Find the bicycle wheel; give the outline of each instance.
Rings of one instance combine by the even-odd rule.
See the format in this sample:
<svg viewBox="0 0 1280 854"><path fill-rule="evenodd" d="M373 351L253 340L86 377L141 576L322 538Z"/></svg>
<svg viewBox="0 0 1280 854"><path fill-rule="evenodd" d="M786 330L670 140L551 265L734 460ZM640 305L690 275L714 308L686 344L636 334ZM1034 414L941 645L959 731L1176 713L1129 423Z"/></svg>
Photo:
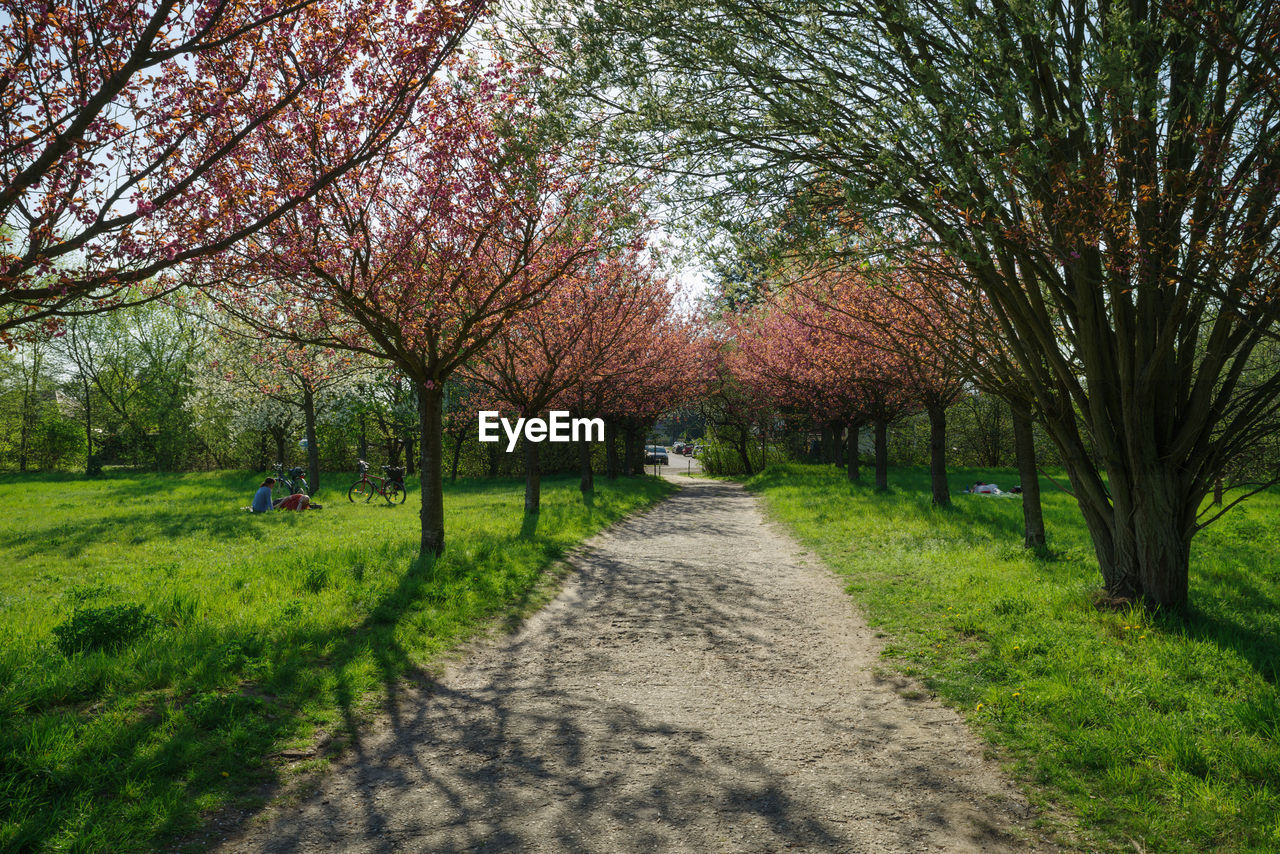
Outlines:
<svg viewBox="0 0 1280 854"><path fill-rule="evenodd" d="M353 503L359 500L360 501L368 502L374 491L372 484L364 480L355 482L349 489L348 494L349 501Z"/></svg>
<svg viewBox="0 0 1280 854"><path fill-rule="evenodd" d="M402 485L396 482L391 482L386 485L383 495L389 504L403 504L407 496L407 491Z"/></svg>

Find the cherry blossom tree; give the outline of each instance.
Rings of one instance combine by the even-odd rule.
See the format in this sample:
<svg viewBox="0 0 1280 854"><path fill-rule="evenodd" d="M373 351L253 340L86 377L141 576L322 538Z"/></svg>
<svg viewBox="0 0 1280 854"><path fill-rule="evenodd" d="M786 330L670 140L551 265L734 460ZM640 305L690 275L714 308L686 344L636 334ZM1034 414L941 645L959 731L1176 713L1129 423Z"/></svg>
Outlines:
<svg viewBox="0 0 1280 854"><path fill-rule="evenodd" d="M436 72L482 13L483 0L418 3L411 0L143 0L57 3L46 0L0 0L0 255L0 338L56 324L60 315L92 312L153 297L186 281L179 265L233 245L289 213L347 171L376 157L405 125ZM214 178L219 171L239 169L250 154L269 156L278 142L304 132L316 117L327 123L325 160L281 159L277 165L289 175L274 184L275 193L237 194Z"/></svg>
<svg viewBox="0 0 1280 854"><path fill-rule="evenodd" d="M927 289L911 270L891 266L874 269L868 267L839 269L801 278L793 285L797 298L791 301L792 311L801 323L847 340L850 345L858 349L865 376L881 383L898 384L898 402L925 409L930 425L930 462L932 502L939 507L951 504L946 473L946 410L959 396L967 377L955 361L947 344L956 334L946 323L946 314L938 310Z"/></svg>
<svg viewBox="0 0 1280 854"><path fill-rule="evenodd" d="M733 317L735 348L729 355L730 370L759 395L769 398L782 410L802 413L824 429L824 445L832 435L836 441L847 427L849 433L847 470L850 481L860 477L857 447L859 430L868 419L868 401L863 388L857 381L859 352L849 341L821 328L805 324L773 303Z"/></svg>
<svg viewBox="0 0 1280 854"><path fill-rule="evenodd" d="M637 372L653 368L653 333L671 311L671 294L664 279L657 276L635 250L601 259L553 286L540 304L514 317L478 355L466 375L488 390L502 407L522 417L533 417L551 408L565 408L583 417L589 389L622 392L614 402L636 410L651 402L643 387L632 384ZM539 443L525 441L526 475L525 513L538 513L540 498ZM582 451L586 456L583 490L590 490L589 444L582 442Z"/></svg>
<svg viewBox="0 0 1280 854"><path fill-rule="evenodd" d="M566 148L541 138L531 72L499 63L487 67L458 63L451 77L433 82L408 128L382 157L353 168L267 226L211 271L226 307L274 337L320 346L345 349L388 361L416 387L420 408L421 554L438 556L444 549L441 440L444 385L458 369L475 358L511 318L540 304L556 284L609 251L632 242L633 208L638 187L632 178L605 175L589 147ZM326 169L332 133L345 137L324 115L296 115L299 131L240 161L241 169L223 174L225 196L287 192L289 173L279 165L300 159Z"/></svg>

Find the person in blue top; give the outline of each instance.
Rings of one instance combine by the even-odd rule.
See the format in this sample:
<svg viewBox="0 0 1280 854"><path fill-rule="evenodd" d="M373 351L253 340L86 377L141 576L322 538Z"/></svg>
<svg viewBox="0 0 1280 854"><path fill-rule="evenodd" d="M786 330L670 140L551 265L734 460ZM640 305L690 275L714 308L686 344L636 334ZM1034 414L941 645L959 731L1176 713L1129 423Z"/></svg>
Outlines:
<svg viewBox="0 0 1280 854"><path fill-rule="evenodd" d="M275 482L274 478L268 477L261 485L255 494L250 508L251 512L257 513L268 512L274 509L272 498L272 488Z"/></svg>

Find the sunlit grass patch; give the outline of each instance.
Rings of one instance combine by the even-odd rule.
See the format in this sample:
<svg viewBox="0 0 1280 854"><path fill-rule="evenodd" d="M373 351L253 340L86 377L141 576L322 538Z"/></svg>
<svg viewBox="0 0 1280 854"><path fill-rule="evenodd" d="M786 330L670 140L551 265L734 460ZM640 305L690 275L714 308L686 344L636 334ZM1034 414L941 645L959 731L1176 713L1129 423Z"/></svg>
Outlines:
<svg viewBox="0 0 1280 854"><path fill-rule="evenodd" d="M599 482L593 502L584 503L575 478L547 478L536 527L525 522L520 481L469 482L446 488L447 550L439 561L415 562L419 535L416 493L404 506L350 504L332 488L321 511L253 515L242 511L260 479L246 472L179 476L117 475L98 480L1 477L0 585L0 851L140 851L194 826L202 813L248 795L281 775L278 750L309 746L320 729L336 742L410 669L426 667L497 617L523 612L544 570L569 548L626 514L660 499L672 487L652 477ZM58 638L70 632L76 640L59 648Z"/></svg>

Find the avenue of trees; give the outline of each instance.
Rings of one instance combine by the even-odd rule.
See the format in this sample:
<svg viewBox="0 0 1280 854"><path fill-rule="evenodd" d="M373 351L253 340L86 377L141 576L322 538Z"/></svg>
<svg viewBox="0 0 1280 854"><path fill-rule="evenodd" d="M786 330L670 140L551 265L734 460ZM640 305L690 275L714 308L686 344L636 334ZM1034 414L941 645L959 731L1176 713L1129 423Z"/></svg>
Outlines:
<svg viewBox="0 0 1280 854"><path fill-rule="evenodd" d="M659 4L547 0L540 12L554 23L545 32L560 55L576 57L571 84L590 103L583 116L611 129L628 161L662 163L692 201L716 195L716 224L773 253L845 266L886 263L914 270L921 252L942 254L921 310L968 322L959 342L987 341L996 354L974 378L988 388L1011 383L1008 395L1053 439L1089 529L1106 588L1112 596L1177 608L1186 603L1191 540L1221 509L1202 510L1217 480L1273 429L1280 388L1272 344L1280 314L1276 293L1280 175L1280 67L1275 60L1280 8L1263 4L1032 3L752 2L714 0L674 14Z"/></svg>
<svg viewBox="0 0 1280 854"><path fill-rule="evenodd" d="M870 430L875 486L887 487L889 425L921 420L936 506L950 504L946 472L959 412L976 455L981 418L1004 412L1023 484L1032 488L1044 438L1079 504L1110 596L1173 608L1185 606L1192 539L1207 524L1276 476L1256 459L1280 420L1277 277L1280 173L1280 9L1270 4L984 4L714 0L682 8L608 0L540 0L532 17L498 23L485 3L351 0L53 3L1 1L7 25L0 42L0 335L11 350L0 363L4 463L20 469L109 462L167 469L285 459L303 447L312 479L354 451L403 461L422 480L421 553L439 555L446 545L442 481L489 451L465 448L467 415L481 404L524 417L558 407L609 419L605 472L636 472L650 427L663 413L696 400L701 420L751 468L753 448L822 435L822 454L861 478L858 436ZM653 249L654 213L685 204L706 228L707 241L736 268L699 321L680 316ZM539 509L540 449L525 453L526 511ZM1024 500L1027 546L1046 542L1035 493ZM592 451L574 448L584 490L594 482ZM1225 504L1206 500L1236 485Z"/></svg>
<svg viewBox="0 0 1280 854"><path fill-rule="evenodd" d="M288 457L300 432L313 486L320 483L321 434L356 430L363 455L375 420L392 462L403 456L422 482L422 554L444 551L443 438L449 395L484 387L498 407L522 415L564 404L570 389L602 411L654 416L669 404L627 378L669 356L687 330L669 319L671 293L649 258L643 173L611 167L588 144L554 137L538 101L540 67L506 61L468 34L487 13L483 3L211 2L186 4L158 1L148 4L7 4L0 109L4 226L0 234L0 330L18 354L12 365L18 388L16 467L49 466L80 455L91 474L104 459L165 469L246 457L224 437L258 435L257 463ZM494 339L507 327L560 340L574 352L544 352L522 336ZM532 396L499 379L531 379L549 356L557 369ZM530 511L536 513L538 460L529 455ZM503 347L525 362L503 365ZM627 366L608 363L626 351Z"/></svg>

